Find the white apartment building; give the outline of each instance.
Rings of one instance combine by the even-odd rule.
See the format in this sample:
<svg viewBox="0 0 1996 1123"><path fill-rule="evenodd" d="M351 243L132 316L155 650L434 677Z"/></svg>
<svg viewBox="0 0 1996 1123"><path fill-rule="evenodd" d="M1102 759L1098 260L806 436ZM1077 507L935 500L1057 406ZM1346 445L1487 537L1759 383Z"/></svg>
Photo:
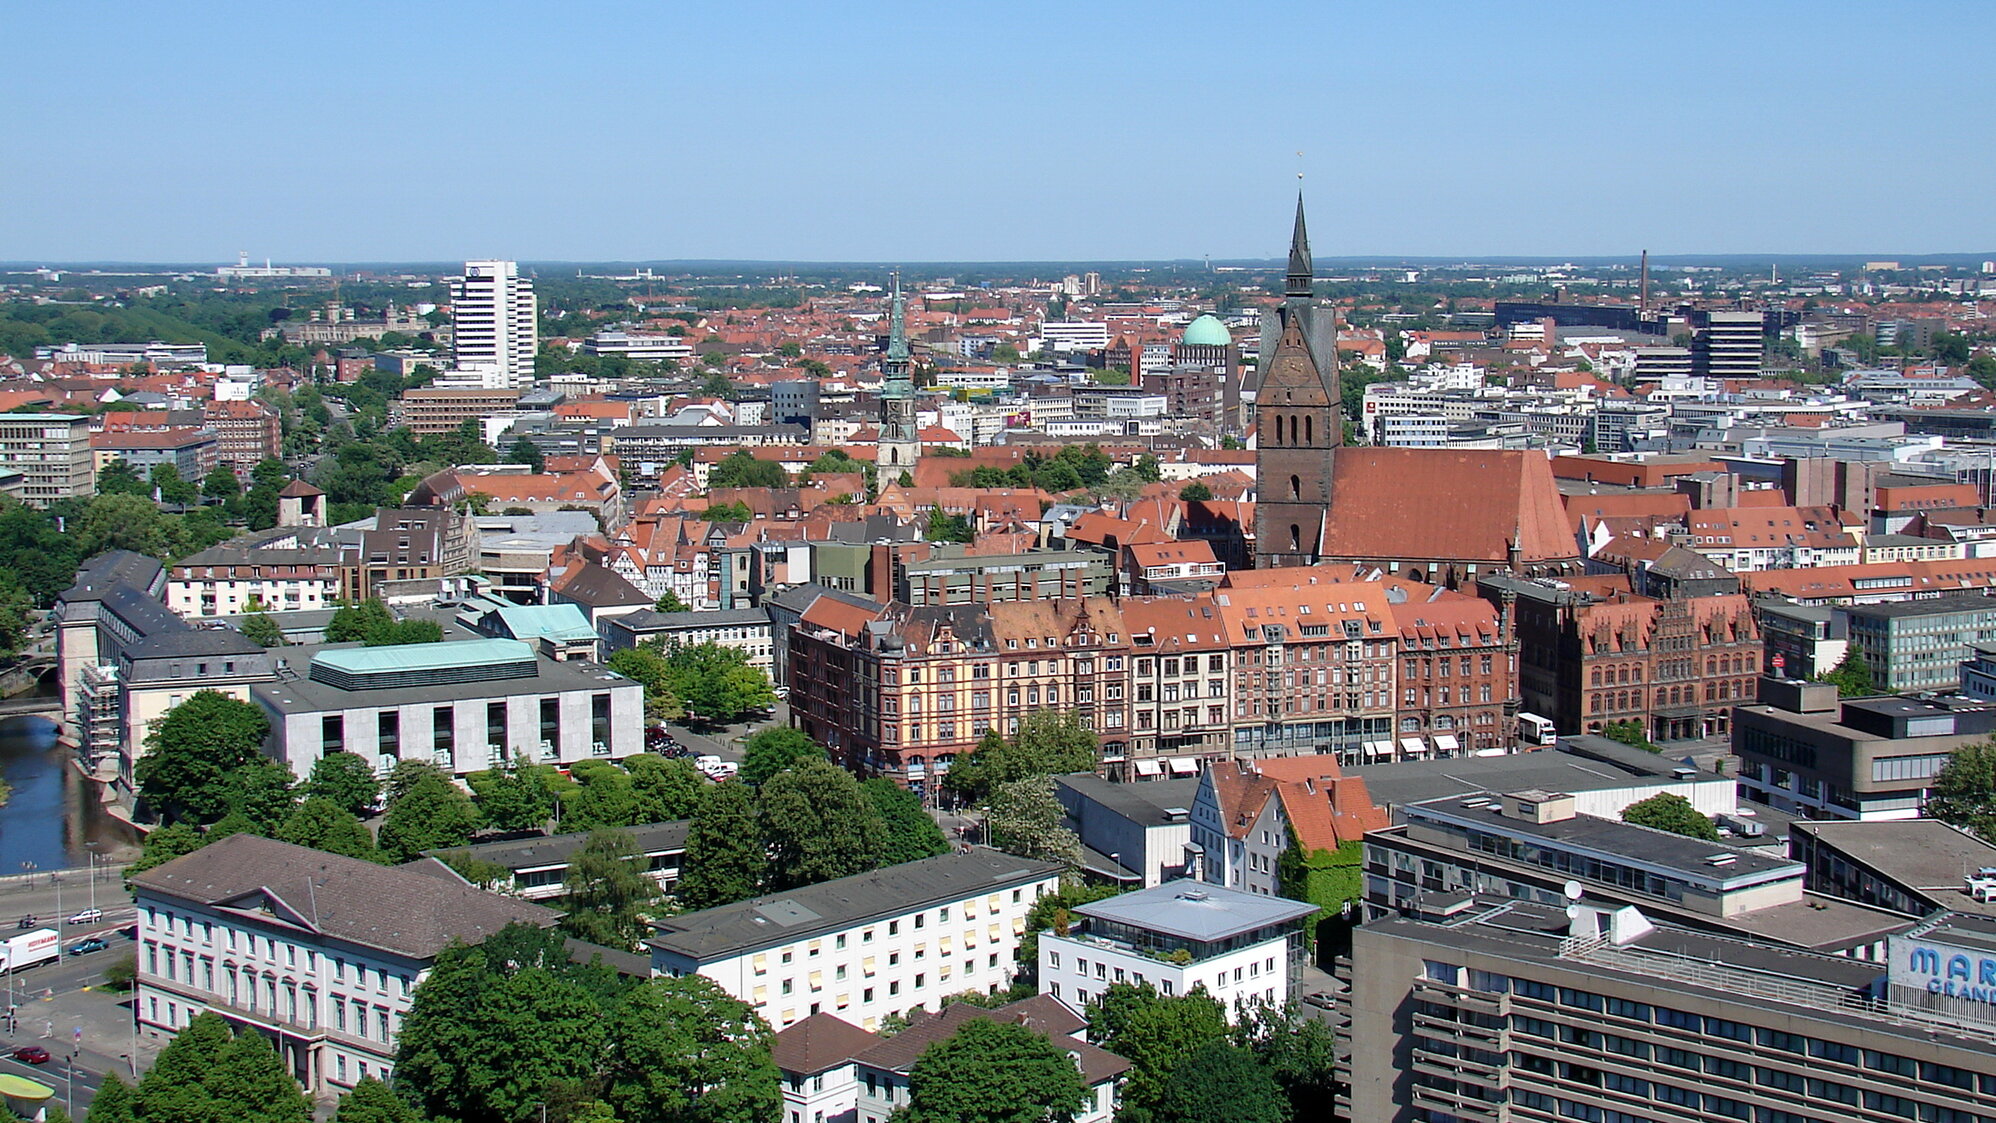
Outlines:
<svg viewBox="0 0 1996 1123"><path fill-rule="evenodd" d="M1305 919L1317 911L1316 906L1275 896L1262 896L1182 879L1074 908L1068 933L1041 932L1038 944L1040 989L1077 1012L1114 983L1149 984L1165 995L1183 995L1202 988L1235 1015L1253 1002L1286 1003L1298 984L1305 951L1302 930Z"/></svg>
<svg viewBox="0 0 1996 1123"><path fill-rule="evenodd" d="M1107 322L1069 321L1049 321L1042 324L1040 330L1040 349L1052 351L1098 350L1106 347L1110 341Z"/></svg>
<svg viewBox="0 0 1996 1123"><path fill-rule="evenodd" d="M666 362L690 361L694 356L694 349L688 337L668 334L653 334L618 331L602 331L584 341L583 348L587 353L605 356L621 356L634 361Z"/></svg>
<svg viewBox="0 0 1996 1123"><path fill-rule="evenodd" d="M531 280L520 278L516 262L491 260L466 262L463 276L451 282L455 366L494 388L523 388L533 383L537 336L537 301Z"/></svg>
<svg viewBox="0 0 1996 1123"><path fill-rule="evenodd" d="M214 1011L239 1028L252 1028L269 1036L286 1068L312 1095L337 1094L365 1078L391 1079L398 1034L416 988L442 950L455 940L475 943L514 921L550 928L560 915L554 910L472 887L434 859L394 868L239 833L132 878L138 918L134 1012L139 1033L170 1036L205 1011Z"/></svg>
<svg viewBox="0 0 1996 1123"><path fill-rule="evenodd" d="M946 997L969 990L989 992L1010 984L1016 949L1033 902L1058 889L1061 867L982 848L930 858L661 920L650 943L654 975L700 974L752 1006L778 1031L826 1011L873 1031L885 1016L920 1009L937 1011Z"/></svg>

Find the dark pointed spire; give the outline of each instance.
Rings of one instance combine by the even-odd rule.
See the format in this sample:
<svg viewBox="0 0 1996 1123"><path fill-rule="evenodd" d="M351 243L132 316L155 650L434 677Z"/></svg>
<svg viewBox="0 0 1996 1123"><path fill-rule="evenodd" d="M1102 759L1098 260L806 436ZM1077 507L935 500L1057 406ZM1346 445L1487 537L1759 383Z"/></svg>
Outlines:
<svg viewBox="0 0 1996 1123"><path fill-rule="evenodd" d="M1299 189L1289 257L1285 293L1288 298L1310 300L1313 296L1313 265L1307 235L1302 193Z"/></svg>
<svg viewBox="0 0 1996 1123"><path fill-rule="evenodd" d="M893 288L890 319L890 334L887 355L890 360L900 360L905 362L910 356L905 327L905 304L901 289L898 271L893 274Z"/></svg>

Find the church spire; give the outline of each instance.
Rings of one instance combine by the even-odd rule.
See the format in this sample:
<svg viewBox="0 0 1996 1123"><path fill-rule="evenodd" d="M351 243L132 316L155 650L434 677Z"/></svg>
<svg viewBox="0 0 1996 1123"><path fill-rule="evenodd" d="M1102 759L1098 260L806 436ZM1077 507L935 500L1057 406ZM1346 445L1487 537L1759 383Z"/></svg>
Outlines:
<svg viewBox="0 0 1996 1123"><path fill-rule="evenodd" d="M893 290L890 317L890 334L887 353L888 362L901 362L903 374L911 353L906 338L905 319L905 303L901 290L898 270L893 276Z"/></svg>
<svg viewBox="0 0 1996 1123"><path fill-rule="evenodd" d="M1288 298L1308 300L1313 297L1313 266L1306 228L1302 193L1299 189L1288 264L1285 294Z"/></svg>

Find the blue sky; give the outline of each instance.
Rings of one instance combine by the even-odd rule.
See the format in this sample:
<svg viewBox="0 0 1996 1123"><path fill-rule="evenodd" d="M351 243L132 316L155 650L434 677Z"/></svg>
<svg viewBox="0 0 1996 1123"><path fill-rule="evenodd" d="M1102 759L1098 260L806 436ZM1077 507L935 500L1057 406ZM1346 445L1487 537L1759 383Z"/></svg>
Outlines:
<svg viewBox="0 0 1996 1123"><path fill-rule="evenodd" d="M1318 256L1984 252L1996 249L1996 119L1984 97L1996 3L1293 3L543 3L147 4L0 0L0 30L15 48L0 75L0 133L10 157L0 188L0 260L226 261L239 249L283 262L462 259L1094 260L1280 256L1299 164L1305 174Z"/></svg>

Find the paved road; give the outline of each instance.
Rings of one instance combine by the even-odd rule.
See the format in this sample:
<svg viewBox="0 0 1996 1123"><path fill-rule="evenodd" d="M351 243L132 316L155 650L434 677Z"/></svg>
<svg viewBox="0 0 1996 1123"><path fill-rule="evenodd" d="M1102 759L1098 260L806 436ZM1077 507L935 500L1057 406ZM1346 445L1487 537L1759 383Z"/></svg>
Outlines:
<svg viewBox="0 0 1996 1123"><path fill-rule="evenodd" d="M109 942L108 950L59 960L16 972L9 980L17 1020L11 1030L0 1020L0 1071L29 1077L56 1089L56 1102L74 1105L73 1118L86 1109L107 1071L116 1071L129 1080L135 1068L142 1071L156 1054L159 1043L132 1039L128 999L102 988L104 969L133 950L133 942L116 927L78 926L65 933L64 947L86 935L99 935ZM48 1049L53 1059L39 1066L15 1059L15 1048L32 1045ZM135 1067L129 1052L137 1044L141 1055Z"/></svg>
<svg viewBox="0 0 1996 1123"><path fill-rule="evenodd" d="M680 723L668 722L667 727L674 737L696 755L716 755L727 761L740 763L743 755L742 742L745 738L762 729L788 725L790 716L786 703L779 702L768 719L740 723L715 729L694 730Z"/></svg>
<svg viewBox="0 0 1996 1123"><path fill-rule="evenodd" d="M101 867L96 873L94 887L89 873L72 871L61 875L44 874L35 876L32 880L14 879L0 886L0 935L7 934L22 916L34 915L42 925L66 929L62 921L94 904L105 911L107 924L130 923L135 917L132 896L125 890L119 870ZM66 942L73 931L65 931Z"/></svg>

